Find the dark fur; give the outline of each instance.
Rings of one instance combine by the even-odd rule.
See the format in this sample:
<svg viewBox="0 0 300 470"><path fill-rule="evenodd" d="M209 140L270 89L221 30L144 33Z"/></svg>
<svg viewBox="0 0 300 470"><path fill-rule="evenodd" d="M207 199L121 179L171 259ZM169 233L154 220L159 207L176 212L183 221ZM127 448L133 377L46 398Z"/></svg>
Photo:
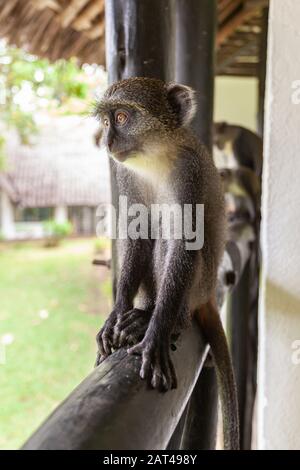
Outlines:
<svg viewBox="0 0 300 470"><path fill-rule="evenodd" d="M120 194L128 196L129 205L136 202L143 203L148 207L153 203L198 204L205 204L204 248L197 251L186 250L184 238L179 240L126 240L122 242L122 257L116 303L113 311L98 336L99 352L97 364L112 352L113 348L126 345L131 346L130 353L140 353L142 357L141 377L146 378L153 387L163 391L176 386L176 375L170 355L171 335L189 323L191 316L196 313L205 332L207 324L207 338L212 346L219 345L219 351L226 349L223 362L219 352L215 357L218 369L221 361L223 370L219 371L220 383L225 389L226 400L222 402L228 408L233 399L232 410L225 410L225 423L236 423L236 402L234 384L225 336L219 335L220 325L219 319L214 342L211 336L213 313L208 323L205 315L201 315L201 308L208 306L209 311L218 315L214 306L217 271L224 251L225 229L224 201L220 177L207 150L198 141L187 127L192 116L193 100L192 90L177 84L166 84L158 80L143 78L132 78L117 83L108 89L98 107L100 117L109 117L110 123L103 136L104 145L110 138L112 156L118 159L122 154L122 162L114 162ZM113 123L115 109L125 109L130 113L131 119L128 125L119 130ZM144 153L149 162L149 173L126 167L127 159L143 158ZM230 424L225 441L228 448L238 448L238 427ZM168 157L159 172L149 159L149 149L153 148L153 159L157 158L156 153L162 144L165 154L158 153L164 161L166 151ZM228 412L233 414L228 421ZM228 432L234 434L228 437Z"/></svg>
<svg viewBox="0 0 300 470"><path fill-rule="evenodd" d="M262 169L263 149L263 143L261 137L248 129L240 126L228 124L227 122L214 123L214 143L221 151L227 142L231 142L232 146L233 155L239 166L243 166L248 168L255 172L259 176L261 176Z"/></svg>

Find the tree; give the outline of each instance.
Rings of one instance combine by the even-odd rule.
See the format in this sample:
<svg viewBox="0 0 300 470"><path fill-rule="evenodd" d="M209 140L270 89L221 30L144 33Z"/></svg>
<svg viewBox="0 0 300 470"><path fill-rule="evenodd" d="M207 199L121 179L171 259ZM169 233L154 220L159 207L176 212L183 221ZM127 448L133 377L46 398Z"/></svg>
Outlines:
<svg viewBox="0 0 300 470"><path fill-rule="evenodd" d="M75 59L67 61L61 60L53 64L45 59L41 59L15 47L9 47L4 42L0 42L0 119L7 128L15 128L19 135L21 142L26 145L30 144L31 137L38 132L38 126L36 120L37 113L41 110L59 110L64 113L74 112L74 101L82 100L83 104L80 108L80 112L86 112L89 104L88 97L90 93L90 88L88 78L83 68L78 67ZM0 139L0 170L5 151L5 140L3 135ZM78 106L75 106L78 114Z"/></svg>

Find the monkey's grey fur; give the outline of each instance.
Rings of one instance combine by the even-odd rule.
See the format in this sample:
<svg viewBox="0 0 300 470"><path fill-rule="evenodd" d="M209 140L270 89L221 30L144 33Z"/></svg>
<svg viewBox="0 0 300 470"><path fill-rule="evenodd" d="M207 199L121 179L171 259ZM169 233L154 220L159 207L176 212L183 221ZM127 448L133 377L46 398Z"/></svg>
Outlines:
<svg viewBox="0 0 300 470"><path fill-rule="evenodd" d="M97 337L99 348L97 364L119 346L131 346L127 352L142 354L141 377L146 379L151 386L163 391L177 386L176 375L170 355L171 335L189 323L191 316L196 315L212 350L216 365L223 407L225 448L237 449L239 444L236 391L230 358L223 329L215 304L217 272L224 250L225 230L224 199L219 175L207 150L194 136L188 126L195 111L194 94L190 88L181 85L148 78L131 78L117 83L109 87L99 104L96 112L103 124L103 141L115 163L115 168L120 194L128 197L128 204L142 203L149 207L152 203L189 204L195 209L196 204L204 204L204 244L201 250L187 250L184 236L180 239L127 239L122 244L122 258L115 307ZM197 226L193 209L193 227Z"/></svg>
<svg viewBox="0 0 300 470"><path fill-rule="evenodd" d="M250 130L241 126L234 125L223 122L214 123L213 130L213 141L219 150L223 150L228 143L230 143L232 153L238 165L248 168L255 172L260 178L262 171L263 147L263 142L260 136L259 136Z"/></svg>

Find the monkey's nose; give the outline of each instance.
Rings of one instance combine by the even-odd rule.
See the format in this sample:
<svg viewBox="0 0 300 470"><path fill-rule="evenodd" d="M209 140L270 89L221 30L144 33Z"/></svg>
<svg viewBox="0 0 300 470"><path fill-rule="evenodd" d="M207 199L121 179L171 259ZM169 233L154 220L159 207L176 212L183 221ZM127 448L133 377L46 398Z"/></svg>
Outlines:
<svg viewBox="0 0 300 470"><path fill-rule="evenodd" d="M111 150L112 152L113 144L114 140L112 136L108 136L107 142L107 146L110 152Z"/></svg>

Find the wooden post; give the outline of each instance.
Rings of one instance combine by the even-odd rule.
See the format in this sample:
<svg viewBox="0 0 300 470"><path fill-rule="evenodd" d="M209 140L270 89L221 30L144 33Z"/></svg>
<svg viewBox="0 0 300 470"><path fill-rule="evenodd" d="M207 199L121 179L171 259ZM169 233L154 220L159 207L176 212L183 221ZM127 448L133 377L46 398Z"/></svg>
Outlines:
<svg viewBox="0 0 300 470"><path fill-rule="evenodd" d="M231 334L231 348L238 392L240 431L240 445L242 450L249 450L251 447L253 410L256 391L257 349L257 330L258 286L257 258L255 251L254 247L239 283L231 296L230 309Z"/></svg>
<svg viewBox="0 0 300 470"><path fill-rule="evenodd" d="M174 48L172 32L172 24L170 0L106 0L105 7L106 31L106 60L109 84L119 80L133 76L143 76L154 77L167 80L173 76L173 52ZM119 193L116 180L114 163L111 159L110 164L112 203L117 210L118 205ZM115 298L118 271L118 257L116 244L113 240L112 249L112 261L113 293Z"/></svg>
<svg viewBox="0 0 300 470"><path fill-rule="evenodd" d="M258 132L262 138L263 137L264 129L264 112L265 90L266 75L267 53L268 24L269 8L264 8L262 14L261 34L260 38L259 55L259 69L258 100L258 117L257 122Z"/></svg>
<svg viewBox="0 0 300 470"><path fill-rule="evenodd" d="M216 0L176 0L175 18L176 22L176 68L175 77L176 81L190 86L196 90L197 94L198 109L193 124L194 131L211 152L212 145L212 131L214 84L214 53L216 22ZM202 371L190 400L186 417L184 430L181 442L181 448L186 450L193 449L215 449L216 437L217 411L217 388L214 368L210 367Z"/></svg>
<svg viewBox="0 0 300 470"><path fill-rule="evenodd" d="M258 338L258 307L260 260L259 251L260 229L260 213L257 212L255 240L253 244L251 255L243 274L236 289L231 296L231 303L230 307L231 315L231 345L233 360L237 381L239 405L240 433L240 448L246 450L251 449L253 412L256 394L257 380L257 360ZM267 48L268 22L268 8L264 8L262 15L262 25L259 54L260 61L259 66L258 105L258 132L263 138L264 128L264 109L265 91Z"/></svg>
<svg viewBox="0 0 300 470"><path fill-rule="evenodd" d="M193 122L193 127L195 132L201 140L208 148L211 152L212 140L212 132L213 110L214 88L215 37L216 25L216 0L176 0L176 8L175 12L176 24L175 79L180 83L186 84L196 90L197 96L198 109Z"/></svg>
<svg viewBox="0 0 300 470"><path fill-rule="evenodd" d="M172 52L173 46L171 9L170 0L149 0L106 0L106 55L109 83L133 76L143 76L167 79L173 75L173 56Z"/></svg>

